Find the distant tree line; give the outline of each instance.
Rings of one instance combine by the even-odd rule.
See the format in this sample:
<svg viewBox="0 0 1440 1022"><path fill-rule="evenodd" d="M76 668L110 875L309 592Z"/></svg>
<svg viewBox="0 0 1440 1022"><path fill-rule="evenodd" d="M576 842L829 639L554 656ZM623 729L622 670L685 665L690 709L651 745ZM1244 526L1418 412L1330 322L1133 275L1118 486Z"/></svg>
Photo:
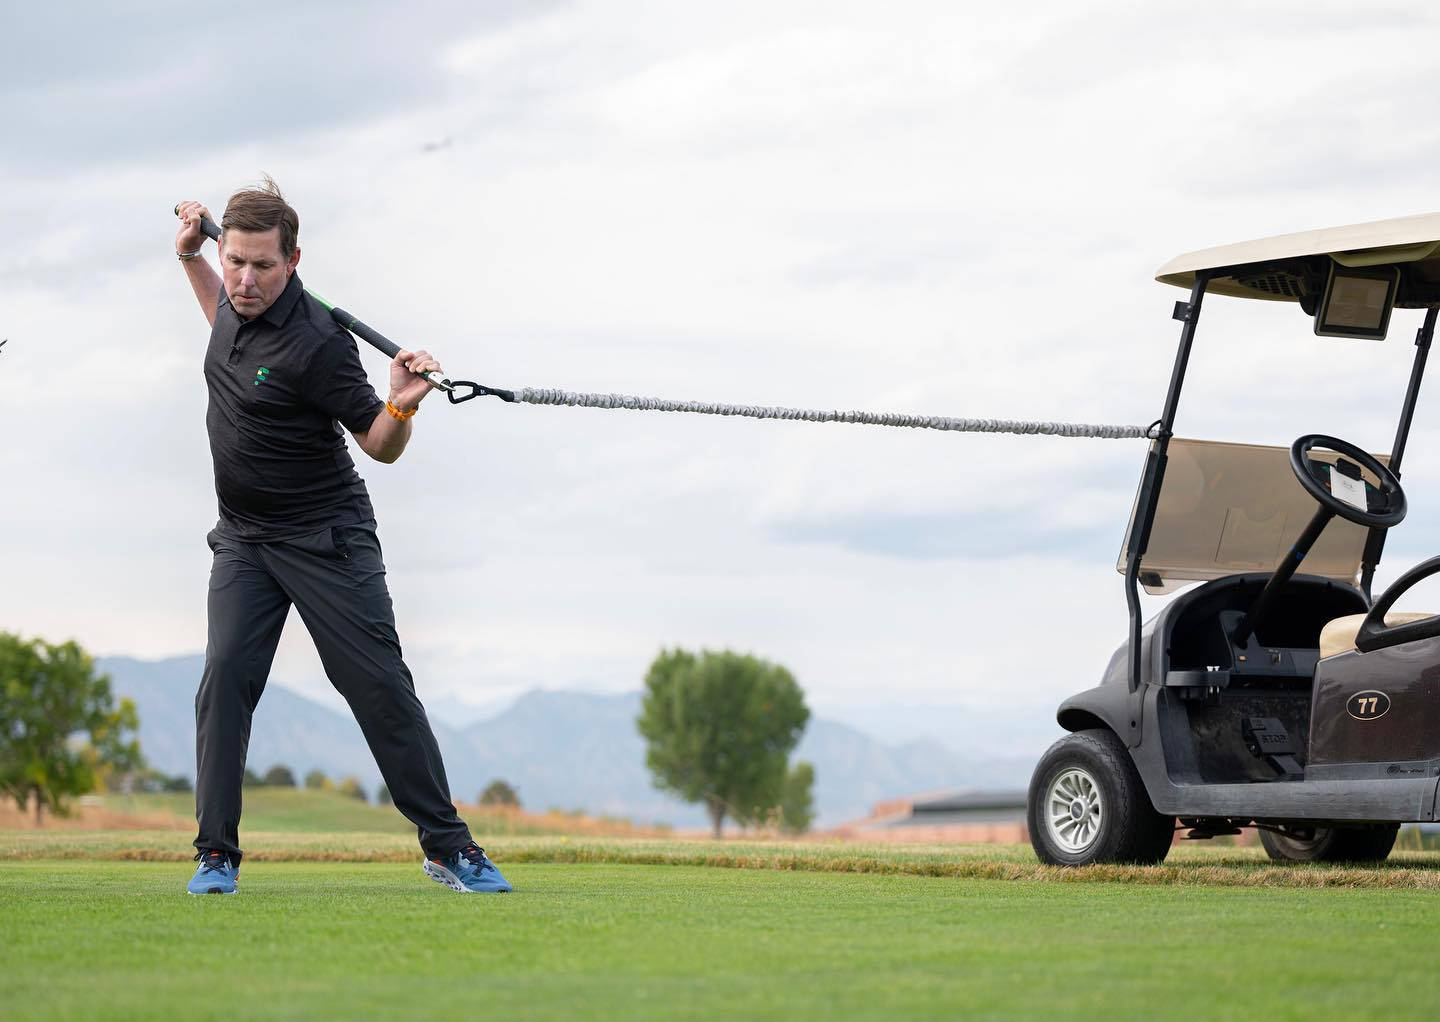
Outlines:
<svg viewBox="0 0 1440 1022"><path fill-rule="evenodd" d="M310 770L304 777L303 784L306 789L318 791L332 792L362 801L369 802L369 797L365 788L358 778L352 775L334 781L318 768ZM262 776L249 768L245 770L243 781L245 787L269 787L292 788L298 787L295 774L286 764L272 765ZM377 803L386 805L389 801L389 792L382 784L377 792Z"/></svg>
<svg viewBox="0 0 1440 1022"><path fill-rule="evenodd" d="M106 782L107 790L119 793L184 793L193 792L193 784L189 776L185 774L168 775L155 769L147 768L133 774L125 775L112 775Z"/></svg>

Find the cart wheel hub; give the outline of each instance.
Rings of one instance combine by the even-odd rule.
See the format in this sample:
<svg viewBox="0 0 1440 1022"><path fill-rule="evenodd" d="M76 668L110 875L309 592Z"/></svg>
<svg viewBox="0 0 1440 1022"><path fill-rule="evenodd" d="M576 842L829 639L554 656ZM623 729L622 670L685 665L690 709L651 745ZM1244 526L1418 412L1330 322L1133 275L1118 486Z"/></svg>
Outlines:
<svg viewBox="0 0 1440 1022"><path fill-rule="evenodd" d="M1080 854L1089 849L1099 838L1105 811L1100 788L1094 776L1084 767L1071 767L1062 771L1051 780L1045 796L1044 820L1049 837L1060 849L1069 854Z"/></svg>

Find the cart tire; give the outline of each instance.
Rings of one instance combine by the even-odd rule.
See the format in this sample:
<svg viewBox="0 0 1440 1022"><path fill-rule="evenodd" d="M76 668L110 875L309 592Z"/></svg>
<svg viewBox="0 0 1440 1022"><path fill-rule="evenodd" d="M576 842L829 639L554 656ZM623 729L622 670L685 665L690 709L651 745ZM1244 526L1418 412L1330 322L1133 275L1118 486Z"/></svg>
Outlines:
<svg viewBox="0 0 1440 1022"><path fill-rule="evenodd" d="M1047 864L1069 866L1121 862L1152 864L1166 859L1174 833L1175 818L1156 812L1125 746L1109 729L1078 731L1056 742L1042 757L1032 777L1028 795L1027 822L1031 843L1039 859Z"/></svg>
<svg viewBox="0 0 1440 1022"><path fill-rule="evenodd" d="M1313 837L1307 838L1265 830L1260 830L1260 840L1270 858L1278 862L1337 862L1380 863L1387 858L1396 840L1399 823L1363 828L1313 828Z"/></svg>

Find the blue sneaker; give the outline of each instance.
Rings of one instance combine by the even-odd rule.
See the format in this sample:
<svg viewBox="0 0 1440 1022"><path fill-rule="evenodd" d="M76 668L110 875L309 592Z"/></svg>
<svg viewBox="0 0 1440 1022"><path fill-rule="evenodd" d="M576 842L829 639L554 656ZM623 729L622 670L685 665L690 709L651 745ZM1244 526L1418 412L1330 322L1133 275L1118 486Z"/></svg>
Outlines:
<svg viewBox="0 0 1440 1022"><path fill-rule="evenodd" d="M216 850L206 850L197 856L199 863L196 872L187 886L187 892L192 895L211 894L237 894L238 865L234 865L223 852Z"/></svg>
<svg viewBox="0 0 1440 1022"><path fill-rule="evenodd" d="M472 842L455 855L445 859L427 859L423 861L424 872L432 879L459 893L508 893L513 889L492 862L485 855L483 849Z"/></svg>

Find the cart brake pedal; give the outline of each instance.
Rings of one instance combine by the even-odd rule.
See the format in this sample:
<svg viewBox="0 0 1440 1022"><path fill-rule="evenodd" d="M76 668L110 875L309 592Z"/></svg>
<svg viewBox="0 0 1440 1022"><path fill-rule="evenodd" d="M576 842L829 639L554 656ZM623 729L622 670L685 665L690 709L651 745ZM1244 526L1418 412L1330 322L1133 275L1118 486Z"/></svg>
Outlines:
<svg viewBox="0 0 1440 1022"><path fill-rule="evenodd" d="M1282 779L1297 779L1303 776L1303 769L1295 758L1297 751L1295 744L1284 725L1277 717L1249 717L1242 722L1242 734L1246 747L1251 754L1266 761Z"/></svg>

